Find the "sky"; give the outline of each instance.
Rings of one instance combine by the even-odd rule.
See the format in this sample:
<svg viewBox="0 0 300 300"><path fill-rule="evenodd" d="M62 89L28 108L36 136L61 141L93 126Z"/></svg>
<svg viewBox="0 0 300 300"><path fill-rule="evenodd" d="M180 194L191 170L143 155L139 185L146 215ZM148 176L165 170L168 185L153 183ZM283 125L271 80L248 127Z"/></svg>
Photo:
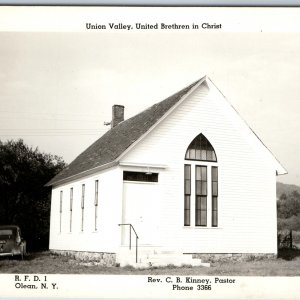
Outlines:
<svg viewBox="0 0 300 300"><path fill-rule="evenodd" d="M229 101L275 156L288 171L287 175L277 177L280 182L300 185L299 163L300 141L299 103L300 86L297 82L300 77L300 32L219 32L209 33L201 31L135 31L127 32L113 31L81 32L1 31L0 23L0 137L1 141L21 138L32 147L38 147L41 151L61 156L69 163L110 128L103 123L111 121L111 108L113 104L125 105L125 119L164 99L207 74Z"/></svg>

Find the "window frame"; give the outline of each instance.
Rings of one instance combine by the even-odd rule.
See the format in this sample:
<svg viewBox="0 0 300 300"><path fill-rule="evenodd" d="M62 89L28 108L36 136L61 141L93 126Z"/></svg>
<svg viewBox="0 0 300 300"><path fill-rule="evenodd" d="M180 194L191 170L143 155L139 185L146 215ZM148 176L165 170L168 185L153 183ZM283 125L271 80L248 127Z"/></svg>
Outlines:
<svg viewBox="0 0 300 300"><path fill-rule="evenodd" d="M218 161L215 149L214 148L208 139L201 133L200 133L191 141L186 150L184 159L190 161L195 161L212 162L217 163ZM215 159L202 159L201 156L201 151L205 151L205 155L207 158L207 151L212 151L212 158L214 152ZM188 155L189 150L194 150L195 152L195 158L191 158L187 157ZM197 142L202 139L205 143L205 148L202 149L201 146L202 142L198 143ZM197 156L197 150L200 151L200 159L196 158ZM195 144L196 146L200 145L199 149L196 148L198 147L192 148ZM211 148L210 150L207 148Z"/></svg>
<svg viewBox="0 0 300 300"><path fill-rule="evenodd" d="M208 225L207 219L208 211L208 169L207 165L199 165L195 164L195 177L194 175L195 183L195 210L195 226L198 227L207 227ZM200 178L202 178L202 168L206 169L205 170L205 180L200 179L197 179L197 168L200 168L200 172L201 176ZM205 200L205 210L201 209L202 199L203 197ZM202 224L202 211L206 212L205 213L205 224ZM204 184L205 182L206 189L205 187L206 193L202 195L202 184ZM200 193L198 196L197 189L197 181L200 182ZM200 212L199 221L199 225L198 223L197 212L199 211ZM198 209L198 198L200 198L200 204Z"/></svg>
<svg viewBox="0 0 300 300"><path fill-rule="evenodd" d="M81 232L85 231L84 230L84 212L85 196L85 184L82 184L82 187L81 192L82 190L81 197L81 214L82 212L81 219Z"/></svg>
<svg viewBox="0 0 300 300"><path fill-rule="evenodd" d="M192 189L190 197L190 225L183 227L204 228L220 228L219 219L219 177L220 171L219 164L216 152L209 140L200 132L189 144L185 152L184 159L184 166L189 165L191 166L191 177ZM197 167L206 167L206 195L197 195L197 178ZM206 140L203 146L206 150L206 154L201 154L201 147L202 141L197 144L197 139L202 135ZM201 211L206 211L205 224L201 221ZM212 153L210 157L215 158L215 160L206 160L207 156L207 151L211 151L212 149ZM213 177L214 167L217 171L217 180L213 182ZM185 204L185 180L184 181L184 206ZM200 202L205 200L201 200L202 196L206 198L206 202ZM201 203L206 208L201 210ZM185 209L184 211L184 225L185 223ZM200 152L196 153L198 147ZM188 151L192 149L194 153ZM200 182L200 187L202 190L202 185ZM191 159L190 156L196 157ZM203 193L201 189L199 193ZM185 172L183 177L185 178ZM216 187L218 191L215 191ZM216 193L216 195L212 194Z"/></svg>
<svg viewBox="0 0 300 300"><path fill-rule="evenodd" d="M192 169L190 164L184 164L184 225L185 227L190 226L191 226L191 172ZM189 180L189 190L190 194L186 193L186 181ZM186 179L186 167L189 167L189 179ZM186 197L189 197L188 201L189 205L188 204L189 208L186 208ZM187 223L186 216L186 211L188 211L188 221Z"/></svg>
<svg viewBox="0 0 300 300"><path fill-rule="evenodd" d="M94 218L94 230L97 231L98 231L97 223L98 217L98 213L99 197L99 180L97 180L99 179L95 180L95 187L94 204L95 213Z"/></svg>
<svg viewBox="0 0 300 300"><path fill-rule="evenodd" d="M158 183L159 181L159 173L157 172L152 172L148 174L146 173L148 172L133 171L123 170L123 181L127 182L131 182L148 183ZM131 175L129 174L130 172L132 176L136 176L136 178L134 179L128 179L127 176ZM155 177L155 180L146 180L152 177ZM139 178L138 177L139 174L142 178L143 179Z"/></svg>
<svg viewBox="0 0 300 300"><path fill-rule="evenodd" d="M62 220L63 204L63 190L60 190L60 203L59 208L60 216L60 220L59 231L61 234L62 230Z"/></svg>
<svg viewBox="0 0 300 300"><path fill-rule="evenodd" d="M70 190L70 225L69 223L70 227L70 234L72 231L72 220L73 204L73 187L71 187Z"/></svg>
<svg viewBox="0 0 300 300"><path fill-rule="evenodd" d="M212 216L211 222L211 226L214 227L218 227L218 223L219 205L218 201L219 195L219 171L218 166L211 166L211 218ZM213 180L213 169L216 169L217 173L216 178L218 180ZM216 182L216 195L214 195L213 187L213 183ZM216 212L216 223L214 223L214 212ZM214 198L216 198L216 208L214 208Z"/></svg>

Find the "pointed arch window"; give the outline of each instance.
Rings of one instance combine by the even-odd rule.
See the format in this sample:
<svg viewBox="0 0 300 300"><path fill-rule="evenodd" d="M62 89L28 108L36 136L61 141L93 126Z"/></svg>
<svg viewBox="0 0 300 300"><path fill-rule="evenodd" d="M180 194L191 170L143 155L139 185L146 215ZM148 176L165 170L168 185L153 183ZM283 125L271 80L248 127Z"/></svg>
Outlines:
<svg viewBox="0 0 300 300"><path fill-rule="evenodd" d="M190 162L185 162L184 169L184 226L192 226L190 225L209 227L218 227L218 172L217 157L214 148L208 140L203 134L200 134L196 137L195 137L186 150L185 159ZM191 189L191 182L193 187Z"/></svg>
<svg viewBox="0 0 300 300"><path fill-rule="evenodd" d="M217 158L214 149L211 144L208 140L203 134L199 134L190 144L187 150L185 155L185 159L190 160L206 161L217 162Z"/></svg>

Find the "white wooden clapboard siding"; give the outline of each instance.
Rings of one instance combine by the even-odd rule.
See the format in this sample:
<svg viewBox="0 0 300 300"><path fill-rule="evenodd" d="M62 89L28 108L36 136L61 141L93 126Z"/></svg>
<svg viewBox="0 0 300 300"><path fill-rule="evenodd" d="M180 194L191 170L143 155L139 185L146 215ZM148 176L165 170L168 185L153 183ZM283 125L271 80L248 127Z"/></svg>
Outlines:
<svg viewBox="0 0 300 300"><path fill-rule="evenodd" d="M161 212L160 227L161 245L188 252L229 253L276 253L276 187L275 176L276 170L274 160L269 158L268 150L260 143L243 122L225 99L216 92L212 86L210 96L208 87L202 85L157 126L140 142L122 158L123 162L167 165L167 169L160 172L159 178L161 190ZM186 150L190 143L199 133L203 133L213 146L218 159L219 177L219 228L195 228L193 219L190 227L183 227L183 185L184 179L183 174L184 158ZM196 165L202 165L198 161ZM193 205L195 199L191 199Z"/></svg>
<svg viewBox="0 0 300 300"><path fill-rule="evenodd" d="M122 172L119 167L115 167L82 179L77 181L71 182L53 189L52 194L50 240L50 249L59 250L91 251L108 252L115 252L120 243L120 229L118 225L121 219L121 213L122 185ZM95 180L99 180L98 209L98 218L97 231L95 231L95 209L94 205L95 185ZM85 184L84 230L81 232L81 194L82 184ZM73 199L72 232L70 232L70 188L73 187ZM63 191L62 229L60 234L60 215L59 211L60 195L60 191Z"/></svg>

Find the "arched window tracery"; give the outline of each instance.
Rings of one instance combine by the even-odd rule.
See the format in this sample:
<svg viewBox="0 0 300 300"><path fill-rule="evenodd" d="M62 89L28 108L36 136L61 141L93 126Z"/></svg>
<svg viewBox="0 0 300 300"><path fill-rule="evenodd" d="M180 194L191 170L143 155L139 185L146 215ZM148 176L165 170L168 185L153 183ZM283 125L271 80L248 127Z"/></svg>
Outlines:
<svg viewBox="0 0 300 300"><path fill-rule="evenodd" d="M185 159L190 160L211 161L217 162L217 158L214 149L211 144L205 136L201 133L196 137L194 139L190 144L187 150L185 155Z"/></svg>

